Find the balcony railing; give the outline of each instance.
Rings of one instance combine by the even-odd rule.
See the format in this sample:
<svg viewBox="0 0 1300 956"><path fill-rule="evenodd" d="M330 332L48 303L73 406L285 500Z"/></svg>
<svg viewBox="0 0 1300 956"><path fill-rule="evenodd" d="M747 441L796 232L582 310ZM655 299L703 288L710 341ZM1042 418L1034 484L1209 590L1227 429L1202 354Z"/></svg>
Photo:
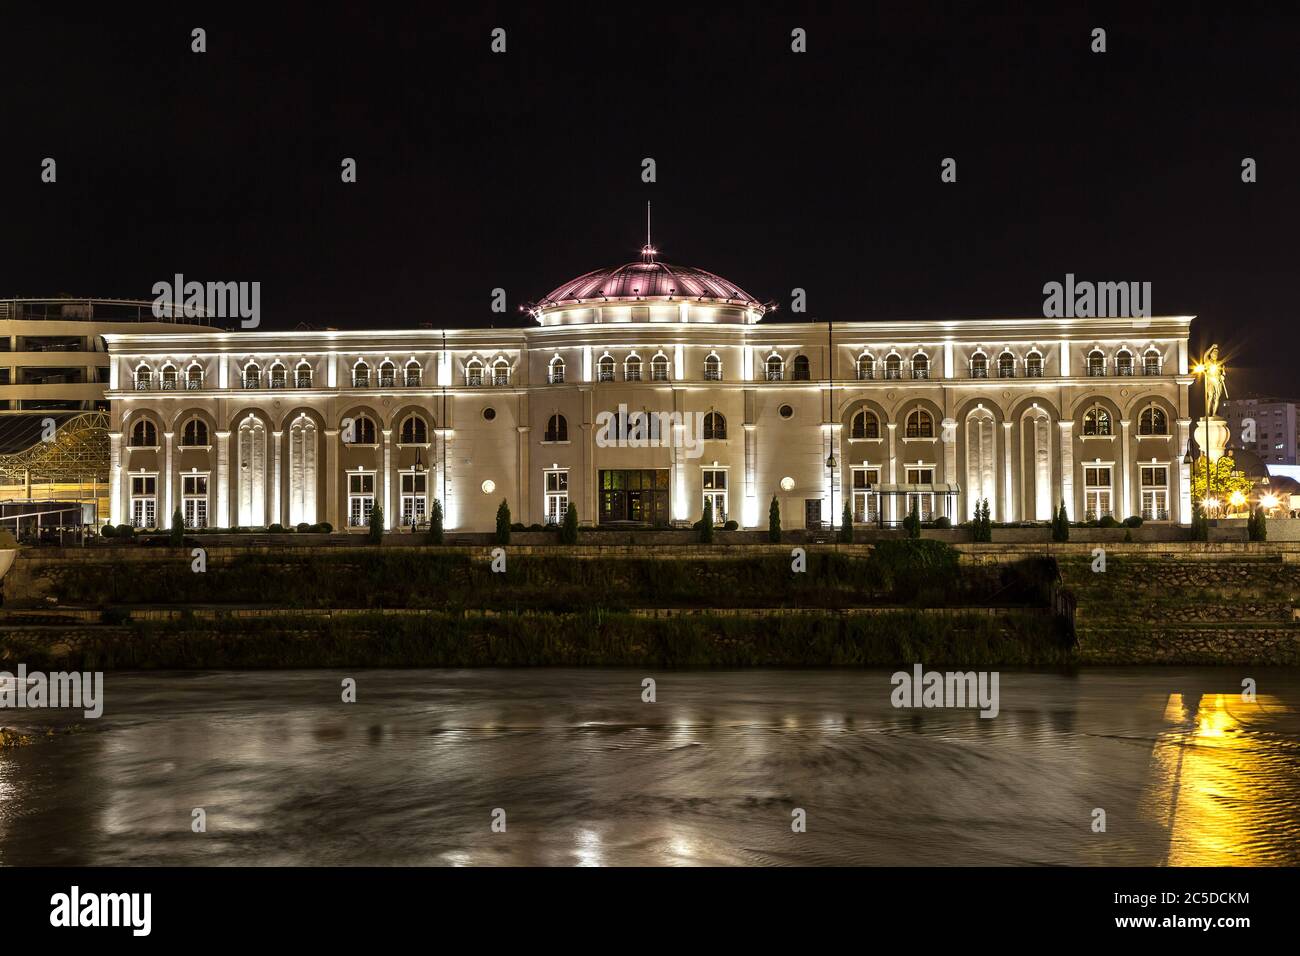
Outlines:
<svg viewBox="0 0 1300 956"><path fill-rule="evenodd" d="M716 368L706 368L704 372L704 381L722 381L722 374L720 369Z"/></svg>
<svg viewBox="0 0 1300 956"><path fill-rule="evenodd" d="M970 365L970 378L987 379L988 377L988 367L985 365Z"/></svg>
<svg viewBox="0 0 1300 956"><path fill-rule="evenodd" d="M553 368L548 373L548 384L559 384L565 382L565 373L563 368Z"/></svg>
<svg viewBox="0 0 1300 956"><path fill-rule="evenodd" d="M929 368L912 368L912 378L919 380L929 378Z"/></svg>
<svg viewBox="0 0 1300 956"><path fill-rule="evenodd" d="M418 372L407 372L404 379L405 387L419 387L421 384L421 374Z"/></svg>
<svg viewBox="0 0 1300 956"><path fill-rule="evenodd" d="M766 371L766 381L781 381L783 378L783 373L781 369L768 367Z"/></svg>
<svg viewBox="0 0 1300 956"><path fill-rule="evenodd" d="M1128 365L1118 364L1116 367L1116 375L1123 377L1130 377L1134 375L1134 369L1132 365Z"/></svg>
<svg viewBox="0 0 1300 956"><path fill-rule="evenodd" d="M150 379L146 378L136 378L134 381L134 389L138 391L147 391L152 387L152 383Z"/></svg>
<svg viewBox="0 0 1300 956"><path fill-rule="evenodd" d="M1091 364L1087 366L1087 377L1106 377L1106 369L1104 365L1095 365Z"/></svg>
<svg viewBox="0 0 1300 956"><path fill-rule="evenodd" d="M1000 364L998 368L998 378L1015 378L1015 368L1014 364Z"/></svg>
<svg viewBox="0 0 1300 956"><path fill-rule="evenodd" d="M1146 364L1143 368L1143 376L1159 376L1161 373L1161 368L1159 364Z"/></svg>
<svg viewBox="0 0 1300 956"><path fill-rule="evenodd" d="M392 374L383 374L381 373L379 377L379 387L384 388L392 388L395 384L395 376Z"/></svg>
<svg viewBox="0 0 1300 956"><path fill-rule="evenodd" d="M282 389L286 387L286 376L283 372L277 374L273 373L270 378L270 386L275 389Z"/></svg>
<svg viewBox="0 0 1300 956"><path fill-rule="evenodd" d="M352 386L355 388L369 388L369 375L356 375L354 374L352 378Z"/></svg>
<svg viewBox="0 0 1300 956"><path fill-rule="evenodd" d="M203 386L202 379L197 379L191 378L186 380L186 390L201 390Z"/></svg>
<svg viewBox="0 0 1300 956"><path fill-rule="evenodd" d="M176 390L176 379L174 378L169 379L164 377L161 381L161 390Z"/></svg>
<svg viewBox="0 0 1300 956"><path fill-rule="evenodd" d="M901 368L893 368L887 367L885 371L885 378L888 380L901 380Z"/></svg>
<svg viewBox="0 0 1300 956"><path fill-rule="evenodd" d="M1031 364L1026 366L1026 377L1031 378L1043 378L1043 369L1041 364Z"/></svg>
<svg viewBox="0 0 1300 956"><path fill-rule="evenodd" d="M481 387L483 384L483 375L481 370L470 370L466 372L465 383L467 387Z"/></svg>
<svg viewBox="0 0 1300 956"><path fill-rule="evenodd" d="M598 373L598 382L614 382L614 373L612 369L601 369Z"/></svg>
<svg viewBox="0 0 1300 956"><path fill-rule="evenodd" d="M652 368L652 381L668 381L669 379L668 370L666 366L656 366Z"/></svg>
<svg viewBox="0 0 1300 956"><path fill-rule="evenodd" d="M312 375L309 373L297 373L295 377L295 383L297 388L310 388L312 385Z"/></svg>
<svg viewBox="0 0 1300 956"><path fill-rule="evenodd" d="M242 378L243 388L248 389L256 389L260 387L261 376L257 374L250 374L246 373Z"/></svg>

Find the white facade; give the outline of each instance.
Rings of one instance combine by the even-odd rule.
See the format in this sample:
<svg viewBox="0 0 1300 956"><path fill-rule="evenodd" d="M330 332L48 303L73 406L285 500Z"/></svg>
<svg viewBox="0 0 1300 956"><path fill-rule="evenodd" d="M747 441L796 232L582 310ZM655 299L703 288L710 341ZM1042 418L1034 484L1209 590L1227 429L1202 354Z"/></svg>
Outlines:
<svg viewBox="0 0 1300 956"><path fill-rule="evenodd" d="M622 520L681 523L698 519L706 501L743 527L765 527L770 499L779 498L784 528L838 521L847 496L858 521L899 521L916 494L921 510L965 521L984 497L995 521L1046 521L1061 501L1076 520L1091 512L1187 523L1191 518L1187 467L1189 317L983 320L772 324L753 299L637 294L564 301L553 297L532 311L537 324L527 329L186 333L107 336L111 360L113 522L130 521L153 476L156 520L167 525L178 504L197 515L195 498L206 494L206 523L217 527L327 522L340 530L381 504L389 528L426 515L438 498L447 529L490 530L503 497L515 522L555 521L571 503L583 524ZM698 450L672 441L666 419L660 447L617 447L601 424L624 406L629 415L677 413L684 429L703 424ZM927 488L957 487L955 498L926 498ZM899 497L876 497L881 485L895 488Z"/></svg>

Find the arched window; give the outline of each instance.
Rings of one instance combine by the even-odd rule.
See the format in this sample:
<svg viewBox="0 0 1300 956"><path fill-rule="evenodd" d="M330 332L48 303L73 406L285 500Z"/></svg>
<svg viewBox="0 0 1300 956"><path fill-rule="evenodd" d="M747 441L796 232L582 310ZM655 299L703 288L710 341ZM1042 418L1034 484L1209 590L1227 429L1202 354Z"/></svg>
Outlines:
<svg viewBox="0 0 1300 956"><path fill-rule="evenodd" d="M1002 378L1011 378L1015 376L1016 362L1015 356L1010 351L1003 351L998 358L998 375Z"/></svg>
<svg viewBox="0 0 1300 956"><path fill-rule="evenodd" d="M923 353L918 352L912 359L912 379L929 379L929 358Z"/></svg>
<svg viewBox="0 0 1300 956"><path fill-rule="evenodd" d="M284 388L286 384L286 368L281 362L275 362L270 369L270 383L272 388Z"/></svg>
<svg viewBox="0 0 1300 956"><path fill-rule="evenodd" d="M896 353L892 353L886 357L885 366L885 379L901 379L901 357Z"/></svg>
<svg viewBox="0 0 1300 956"><path fill-rule="evenodd" d="M363 445L377 445L377 429L374 421L366 415L357 415L352 424L352 436L351 443Z"/></svg>
<svg viewBox="0 0 1300 956"><path fill-rule="evenodd" d="M726 420L723 414L716 412L710 412L704 417L703 438L707 440L725 440L727 436L726 431Z"/></svg>
<svg viewBox="0 0 1300 956"><path fill-rule="evenodd" d="M874 370L875 362L874 357L866 353L864 353L857 358L857 378L860 380L870 380L874 378Z"/></svg>
<svg viewBox="0 0 1300 956"><path fill-rule="evenodd" d="M566 417L557 413L552 415L548 420L544 438L544 442L568 442L568 430Z"/></svg>
<svg viewBox="0 0 1300 956"><path fill-rule="evenodd" d="M478 358L472 358L466 363L465 370L466 385L472 387L477 387L483 385L483 364Z"/></svg>
<svg viewBox="0 0 1300 956"><path fill-rule="evenodd" d="M810 380L810 366L809 359L804 355L797 355L793 361L792 368L792 379L796 381L806 381Z"/></svg>
<svg viewBox="0 0 1300 956"><path fill-rule="evenodd" d="M1041 378L1043 374L1043 358L1042 354L1036 351L1031 351L1026 358L1026 376L1032 378Z"/></svg>
<svg viewBox="0 0 1300 956"><path fill-rule="evenodd" d="M509 364L504 358L500 358L493 364L493 384L497 386L507 386L509 383Z"/></svg>
<svg viewBox="0 0 1300 956"><path fill-rule="evenodd" d="M403 420L399 434L399 441L403 444L426 444L428 440L428 428L425 419L420 415L412 413Z"/></svg>
<svg viewBox="0 0 1300 956"><path fill-rule="evenodd" d="M1151 348L1144 353L1143 364L1144 375L1151 376L1158 376L1161 372L1161 354L1157 349Z"/></svg>
<svg viewBox="0 0 1300 956"><path fill-rule="evenodd" d="M411 359L406 365L404 369L404 383L406 387L420 387L422 379L422 366L417 360Z"/></svg>
<svg viewBox="0 0 1300 956"><path fill-rule="evenodd" d="M1139 419L1139 435L1156 435L1161 436L1169 434L1168 425L1168 418L1164 409L1157 405L1152 404L1141 412Z"/></svg>
<svg viewBox="0 0 1300 956"><path fill-rule="evenodd" d="M970 365L971 378L988 378L988 358L983 352L978 352L971 356Z"/></svg>
<svg viewBox="0 0 1300 956"><path fill-rule="evenodd" d="M385 360L379 367L379 386L382 388L392 388L395 384L396 367L391 361Z"/></svg>
<svg viewBox="0 0 1300 956"><path fill-rule="evenodd" d="M131 447L156 447L158 443L156 426L149 419L140 419L134 425L131 432L130 443Z"/></svg>
<svg viewBox="0 0 1300 956"><path fill-rule="evenodd" d="M772 355L766 361L766 379L769 381L781 381L783 377L784 362L779 355Z"/></svg>
<svg viewBox="0 0 1300 956"><path fill-rule="evenodd" d="M1122 349L1116 356L1116 374L1120 376L1132 376L1134 371L1133 358L1133 354L1126 349Z"/></svg>
<svg viewBox="0 0 1300 956"><path fill-rule="evenodd" d="M1083 435L1088 436L1110 436L1112 432L1112 421L1110 413L1106 408L1100 405L1093 405L1085 414L1083 420Z"/></svg>
<svg viewBox="0 0 1300 956"><path fill-rule="evenodd" d="M704 368L704 379L707 381L721 381L722 377L722 366L720 358L715 354L711 354L705 359Z"/></svg>
<svg viewBox="0 0 1300 956"><path fill-rule="evenodd" d="M260 387L261 381L261 368L254 362L250 362L244 368L242 373L243 385L244 388L255 389Z"/></svg>
<svg viewBox="0 0 1300 956"><path fill-rule="evenodd" d="M548 383L553 384L563 383L565 380L565 363L563 359L557 355L550 362L548 368Z"/></svg>
<svg viewBox="0 0 1300 956"><path fill-rule="evenodd" d="M932 415L926 409L915 409L907 416L905 430L905 438L934 438L934 423Z"/></svg>
<svg viewBox="0 0 1300 956"><path fill-rule="evenodd" d="M640 381L642 376L642 361L639 356L632 354L625 360L624 381Z"/></svg>
<svg viewBox="0 0 1300 956"><path fill-rule="evenodd" d="M608 355L603 355L598 362L598 381L603 382L610 382L614 381L614 371L615 363L613 358Z"/></svg>
<svg viewBox="0 0 1300 956"><path fill-rule="evenodd" d="M203 386L203 368L197 364L193 364L187 369L186 378L186 386L187 390L200 390Z"/></svg>
<svg viewBox="0 0 1300 956"><path fill-rule="evenodd" d="M209 445L209 435L207 423L197 418L193 418L186 423L182 431L182 446L196 446L200 447Z"/></svg>
<svg viewBox="0 0 1300 956"><path fill-rule="evenodd" d="M370 369L367 363L360 361L353 366L352 377L352 381L353 387L360 388L365 388L369 387L370 381Z"/></svg>
<svg viewBox="0 0 1300 956"><path fill-rule="evenodd" d="M1088 376L1095 377L1104 376L1106 371L1106 360L1104 354L1100 349L1094 349L1088 354L1087 371Z"/></svg>
<svg viewBox="0 0 1300 956"><path fill-rule="evenodd" d="M666 355L660 353L655 355L652 361L652 380L657 381L669 381L669 361Z"/></svg>
<svg viewBox="0 0 1300 956"><path fill-rule="evenodd" d="M175 390L178 376L177 369L173 366L169 364L163 367L161 377L161 388L164 390Z"/></svg>
<svg viewBox="0 0 1300 956"><path fill-rule="evenodd" d="M304 359L296 366L295 373L295 385L299 388L310 388L312 384L313 372L311 365Z"/></svg>
<svg viewBox="0 0 1300 956"><path fill-rule="evenodd" d="M142 365L135 370L134 376L135 390L148 390L152 384L152 370L148 366Z"/></svg>
<svg viewBox="0 0 1300 956"><path fill-rule="evenodd" d="M876 439L880 437L879 419L873 411L863 409L856 413L852 419L850 437L854 439Z"/></svg>

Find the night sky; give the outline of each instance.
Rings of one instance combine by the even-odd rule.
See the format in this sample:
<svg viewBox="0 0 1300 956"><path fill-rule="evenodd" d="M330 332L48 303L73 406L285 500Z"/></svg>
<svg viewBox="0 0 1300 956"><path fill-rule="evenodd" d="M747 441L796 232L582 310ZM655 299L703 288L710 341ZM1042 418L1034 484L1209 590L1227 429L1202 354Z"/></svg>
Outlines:
<svg viewBox="0 0 1300 956"><path fill-rule="evenodd" d="M806 288L811 318L836 321L1040 314L1045 281L1151 281L1156 314L1195 314L1193 349L1217 340L1231 364L1230 393L1279 392L1300 398L1293 371L1300 155L1300 21L1200 15L1169 5L1161 13L983 16L907 3L876 13L859 6L749 4L739 13L635 4L520 11L506 6L387 13L361 3L234 15L220 4L148 14L127 4L98 5L75 21L65 12L5 11L0 168L0 296L65 294L151 298L152 284L178 271L195 280L260 280L264 329L306 322L352 329L523 324L516 307L583 271L635 259L644 235L644 201L654 201L654 238L664 260L708 268L787 310L791 288ZM490 312L491 289L507 289L510 314ZM358 183L339 181L343 156L358 160ZM1108 53L1089 52L1094 26L1107 28ZM957 159L958 183L940 183L940 161ZM206 28L208 53L190 52L192 27ZM490 30L507 29L507 53L490 53ZM39 181L43 157L57 159L58 183ZM1241 159L1256 158L1259 182L1242 184ZM794 27L807 30L808 53L789 51ZM642 158L656 159L658 183L641 182Z"/></svg>

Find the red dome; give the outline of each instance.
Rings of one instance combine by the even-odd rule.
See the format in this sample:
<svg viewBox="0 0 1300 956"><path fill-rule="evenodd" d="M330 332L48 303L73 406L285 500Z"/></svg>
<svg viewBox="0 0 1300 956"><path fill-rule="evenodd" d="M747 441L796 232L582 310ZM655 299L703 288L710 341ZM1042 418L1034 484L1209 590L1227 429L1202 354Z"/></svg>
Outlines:
<svg viewBox="0 0 1300 956"><path fill-rule="evenodd" d="M733 283L705 270L654 261L638 261L615 267L599 269L580 276L552 290L538 305L544 307L567 301L601 299L629 299L661 297L739 301L748 305L759 305L758 300Z"/></svg>

